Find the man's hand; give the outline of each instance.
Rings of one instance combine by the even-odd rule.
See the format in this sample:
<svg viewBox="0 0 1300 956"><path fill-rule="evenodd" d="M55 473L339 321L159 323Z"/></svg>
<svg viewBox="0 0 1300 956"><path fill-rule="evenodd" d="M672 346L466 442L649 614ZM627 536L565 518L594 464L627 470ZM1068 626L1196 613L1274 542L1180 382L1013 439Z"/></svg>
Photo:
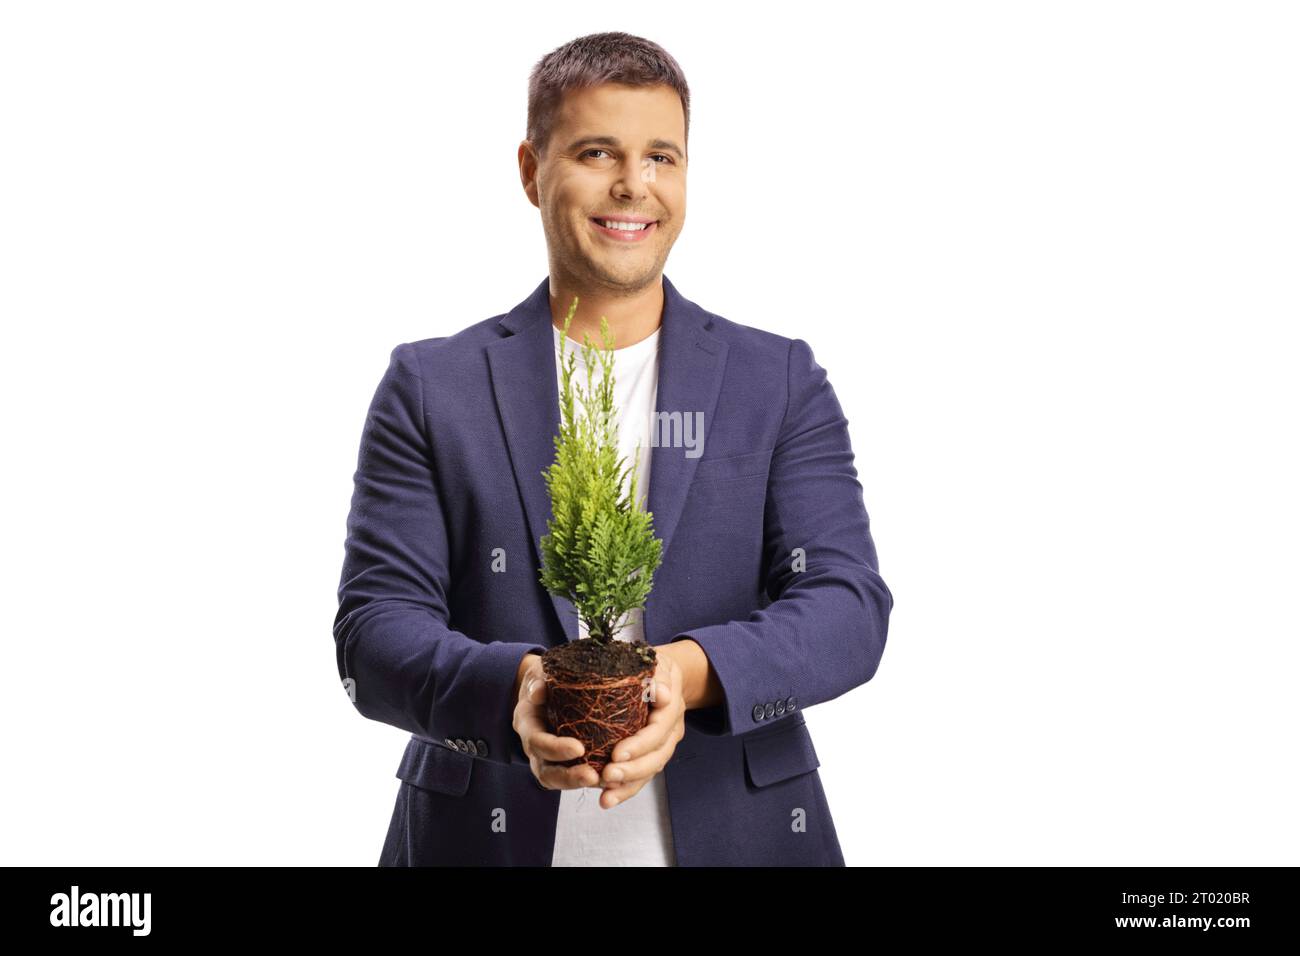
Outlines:
<svg viewBox="0 0 1300 956"><path fill-rule="evenodd" d="M561 766L558 762L582 756L585 752L584 746L578 738L557 736L548 731L543 707L546 697L545 677L540 655L531 653L524 656L517 672L515 685L517 701L513 717L513 727L520 738L524 752L529 758L531 770L541 786L546 789L571 789L599 786L599 778L595 770L583 762L571 767Z"/></svg>
<svg viewBox="0 0 1300 956"><path fill-rule="evenodd" d="M655 647L657 664L650 701L651 712L648 724L639 732L618 742L613 749L611 762L605 767L599 785L605 788L600 798L600 807L608 809L630 798L663 769L674 753L677 744L685 734L684 715L686 711L684 689L685 673L676 656L682 649L671 643Z"/></svg>

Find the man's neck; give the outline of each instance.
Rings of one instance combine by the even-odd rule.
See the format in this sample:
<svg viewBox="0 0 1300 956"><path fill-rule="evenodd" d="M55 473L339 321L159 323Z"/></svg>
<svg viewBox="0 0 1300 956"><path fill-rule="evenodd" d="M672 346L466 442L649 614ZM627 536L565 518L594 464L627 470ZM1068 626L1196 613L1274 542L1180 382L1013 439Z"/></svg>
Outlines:
<svg viewBox="0 0 1300 956"><path fill-rule="evenodd" d="M630 295L620 296L602 290L583 291L571 283L557 282L552 278L550 302L552 325L561 331L575 296L579 298L578 307L569 326L569 338L580 344L588 334L594 347L604 347L599 324L602 316L608 319L610 335L616 350L637 344L651 335L660 327L664 301L662 281L656 280L641 290Z"/></svg>

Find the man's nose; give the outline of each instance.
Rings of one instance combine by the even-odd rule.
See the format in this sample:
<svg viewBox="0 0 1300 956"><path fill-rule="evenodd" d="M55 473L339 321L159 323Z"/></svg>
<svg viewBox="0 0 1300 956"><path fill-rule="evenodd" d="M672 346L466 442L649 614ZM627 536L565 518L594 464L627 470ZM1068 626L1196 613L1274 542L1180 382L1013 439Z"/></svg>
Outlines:
<svg viewBox="0 0 1300 956"><path fill-rule="evenodd" d="M632 201L639 202L647 196L648 192L645 179L642 174L642 165L639 159L630 156L625 159L620 168L620 174L615 183L612 192L618 197Z"/></svg>

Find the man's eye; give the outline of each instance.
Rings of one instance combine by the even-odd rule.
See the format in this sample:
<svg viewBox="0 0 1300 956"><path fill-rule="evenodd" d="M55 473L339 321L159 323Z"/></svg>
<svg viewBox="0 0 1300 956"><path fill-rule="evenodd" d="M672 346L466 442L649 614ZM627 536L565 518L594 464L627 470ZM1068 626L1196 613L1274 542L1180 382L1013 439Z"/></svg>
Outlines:
<svg viewBox="0 0 1300 956"><path fill-rule="evenodd" d="M583 157L588 157L598 153L606 153L605 150L598 148L592 148L587 150L583 153ZM653 158L665 159L668 163L672 163L675 161L671 157L665 154L653 154Z"/></svg>

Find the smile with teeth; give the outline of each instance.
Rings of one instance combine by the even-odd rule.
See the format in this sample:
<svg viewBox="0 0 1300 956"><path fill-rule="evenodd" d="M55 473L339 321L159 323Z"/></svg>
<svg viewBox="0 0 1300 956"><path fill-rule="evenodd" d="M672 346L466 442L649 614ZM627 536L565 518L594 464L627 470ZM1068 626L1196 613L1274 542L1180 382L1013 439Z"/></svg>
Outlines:
<svg viewBox="0 0 1300 956"><path fill-rule="evenodd" d="M608 238L624 242L635 242L642 241L657 228L657 221L643 223L604 219L591 217L590 221Z"/></svg>
<svg viewBox="0 0 1300 956"><path fill-rule="evenodd" d="M634 223L611 220L601 220L597 219L596 221L606 228L613 229L618 229L628 231L641 231L648 227L652 223Z"/></svg>

